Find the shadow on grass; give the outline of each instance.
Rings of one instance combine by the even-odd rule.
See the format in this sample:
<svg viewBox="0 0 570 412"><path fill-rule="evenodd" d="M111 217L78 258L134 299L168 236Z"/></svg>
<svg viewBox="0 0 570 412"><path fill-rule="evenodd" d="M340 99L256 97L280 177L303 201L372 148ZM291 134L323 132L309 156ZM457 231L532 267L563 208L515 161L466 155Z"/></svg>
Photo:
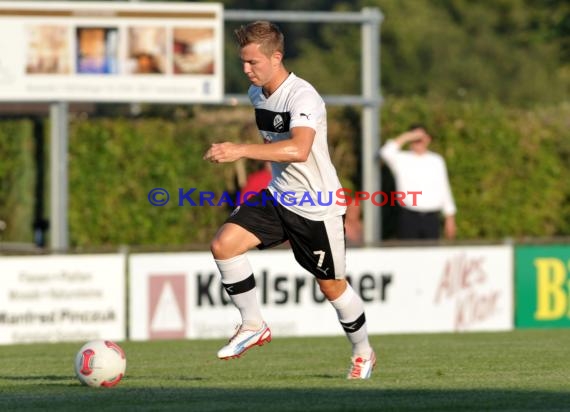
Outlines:
<svg viewBox="0 0 570 412"><path fill-rule="evenodd" d="M40 375L32 376L34 375L20 376L13 376L15 375L4 376L0 375L0 381L49 381L53 382L62 381L67 381L73 377L72 375Z"/></svg>
<svg viewBox="0 0 570 412"><path fill-rule="evenodd" d="M325 389L320 388L244 389L235 388L171 387L166 386L133 388L126 385L108 389L92 389L78 386L72 389L67 385L62 385L55 391L14 392L0 395L5 410L28 410L48 407L62 411L76 411L79 403L82 409L154 411L241 411L268 410L272 412L285 411L447 411L567 411L570 404L570 392L557 392L487 389L459 390L411 389L373 389L360 386L358 381L348 387Z"/></svg>

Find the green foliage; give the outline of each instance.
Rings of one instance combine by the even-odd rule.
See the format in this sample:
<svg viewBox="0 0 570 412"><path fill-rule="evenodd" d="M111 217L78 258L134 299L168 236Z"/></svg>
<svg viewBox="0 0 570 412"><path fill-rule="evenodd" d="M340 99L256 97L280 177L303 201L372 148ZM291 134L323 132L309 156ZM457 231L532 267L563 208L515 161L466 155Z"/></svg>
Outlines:
<svg viewBox="0 0 570 412"><path fill-rule="evenodd" d="M356 25L350 25L337 23L324 25L321 32L324 47L309 39L304 39L300 41L301 56L310 56L309 59L301 57L297 59L293 59L287 67L293 71L300 73L301 77L308 79L320 92L328 94L360 94L361 52L360 47L354 47L354 38L359 38L360 28Z"/></svg>
<svg viewBox="0 0 570 412"><path fill-rule="evenodd" d="M70 208L69 219L72 245L81 246L129 244L134 245L166 245L205 243L225 215L219 211L225 207L212 206L194 207L188 205L178 206L178 189L215 192L220 193L225 189L223 175L213 166L203 161L202 156L215 128L207 124L198 125L192 121L167 121L159 119L131 120L96 119L72 123L70 145ZM167 205L160 207L151 206L147 197L150 190L158 187L166 189L171 197ZM199 205L199 198L195 195L191 197Z"/></svg>
<svg viewBox="0 0 570 412"><path fill-rule="evenodd" d="M0 223L5 229L0 228L0 240L16 240L22 242L31 242L32 236L34 181L34 169L33 165L34 147L32 125L31 121L21 120L5 120L0 128L0 152L1 156L0 165L0 221L5 223Z"/></svg>
<svg viewBox="0 0 570 412"><path fill-rule="evenodd" d="M570 7L567 2L557 1L540 2L521 0L482 1L454 0L417 1L413 0L363 0L349 5L342 2L330 2L329 10L349 7L356 12L363 7L378 7L384 16L381 28L381 74L383 94L403 97L412 95L468 101L489 99L516 106L530 106L543 103L548 104L570 100ZM292 56L288 64L311 81L325 94L360 92L360 32L357 24L317 24L313 36L300 39L295 36L296 25L287 28L287 40L291 34L300 44L299 53Z"/></svg>

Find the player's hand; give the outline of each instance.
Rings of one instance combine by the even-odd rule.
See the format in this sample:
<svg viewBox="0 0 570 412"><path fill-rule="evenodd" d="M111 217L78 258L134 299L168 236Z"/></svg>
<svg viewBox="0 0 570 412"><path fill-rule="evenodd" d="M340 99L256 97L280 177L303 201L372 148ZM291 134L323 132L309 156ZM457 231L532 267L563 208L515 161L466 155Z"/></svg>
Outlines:
<svg viewBox="0 0 570 412"><path fill-rule="evenodd" d="M454 216L447 216L445 217L444 226L444 233L446 238L450 240L451 240L455 239L456 235L456 225Z"/></svg>
<svg viewBox="0 0 570 412"><path fill-rule="evenodd" d="M426 136L428 136L427 135L426 131L422 128L417 128L415 129L410 131L404 134L405 138L404 137L405 143L412 142L419 140L420 140Z"/></svg>
<svg viewBox="0 0 570 412"><path fill-rule="evenodd" d="M242 157L241 152L241 145L236 144L230 142L218 143L212 144L208 150L202 158L213 163L219 163L234 162Z"/></svg>
<svg viewBox="0 0 570 412"><path fill-rule="evenodd" d="M401 146L404 146L405 144L420 140L425 136L429 137L424 129L420 128L417 128L403 133L396 138L396 142Z"/></svg>

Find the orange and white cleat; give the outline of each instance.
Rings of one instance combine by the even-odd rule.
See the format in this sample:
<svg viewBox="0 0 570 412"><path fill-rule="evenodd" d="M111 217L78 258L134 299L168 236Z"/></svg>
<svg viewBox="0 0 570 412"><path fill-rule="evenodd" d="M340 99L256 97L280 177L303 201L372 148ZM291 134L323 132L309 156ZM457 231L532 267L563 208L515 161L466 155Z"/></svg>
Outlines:
<svg viewBox="0 0 570 412"><path fill-rule="evenodd" d="M226 359L238 358L247 350L254 346L260 346L271 341L271 332L265 321L261 328L257 330L246 329L243 325L240 325L235 334L230 338L229 343L220 349L217 354L218 358L228 360Z"/></svg>
<svg viewBox="0 0 570 412"><path fill-rule="evenodd" d="M347 375L347 379L369 379L376 364L376 357L374 352L372 351L368 360L360 356L353 356L351 359L351 364Z"/></svg>

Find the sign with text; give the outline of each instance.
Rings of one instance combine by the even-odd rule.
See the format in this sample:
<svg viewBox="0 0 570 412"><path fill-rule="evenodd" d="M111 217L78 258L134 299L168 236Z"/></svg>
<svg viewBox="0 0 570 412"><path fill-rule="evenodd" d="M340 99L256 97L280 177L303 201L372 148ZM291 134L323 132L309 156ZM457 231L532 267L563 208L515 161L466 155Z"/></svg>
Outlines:
<svg viewBox="0 0 570 412"><path fill-rule="evenodd" d="M64 101L198 103L221 102L223 95L223 7L216 3L33 2L0 2L0 101Z"/></svg>
<svg viewBox="0 0 570 412"><path fill-rule="evenodd" d="M124 340L126 328L125 319L125 255L52 255L46 256L0 257L0 274L2 287L0 289L0 344L6 344L40 342L85 341L95 339Z"/></svg>
<svg viewBox="0 0 570 412"><path fill-rule="evenodd" d="M516 246L515 251L516 260L515 265L516 311L516 327L532 327L536 328L545 327L570 327L570 245L551 245L549 246Z"/></svg>
<svg viewBox="0 0 570 412"><path fill-rule="evenodd" d="M347 250L348 277L354 289L364 300L368 329L371 334L394 333L476 331L510 330L513 326L513 274L511 246L473 246L469 247L450 247L351 249ZM130 255L130 337L136 340L161 338L156 332L192 338L228 337L239 322L239 313L221 285L219 272L209 252L192 253L136 254ZM262 312L274 335L290 336L332 335L343 334L335 311L322 294L312 276L300 267L289 250L249 251L248 256L255 273L258 297Z"/></svg>

